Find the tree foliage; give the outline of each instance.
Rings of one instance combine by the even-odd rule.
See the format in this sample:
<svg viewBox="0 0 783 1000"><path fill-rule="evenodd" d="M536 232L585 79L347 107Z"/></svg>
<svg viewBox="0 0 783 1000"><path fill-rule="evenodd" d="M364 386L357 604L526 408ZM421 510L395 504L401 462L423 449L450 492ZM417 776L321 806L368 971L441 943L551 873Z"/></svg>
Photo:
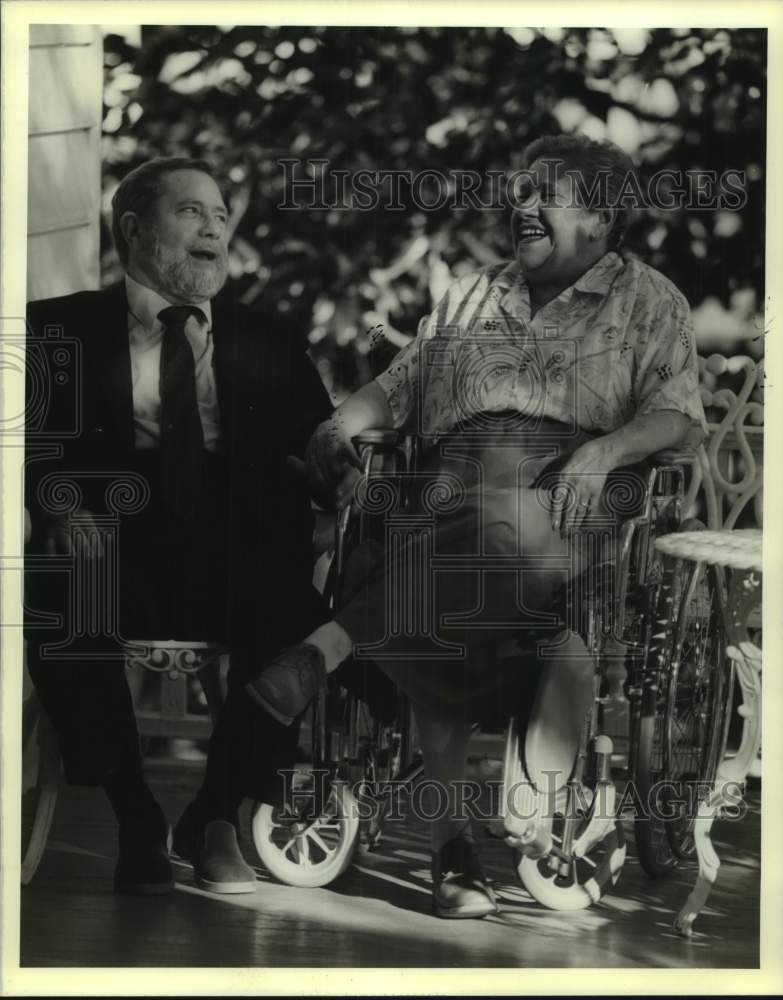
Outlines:
<svg viewBox="0 0 783 1000"><path fill-rule="evenodd" d="M542 134L573 130L615 139L634 156L644 187L656 171L743 171L747 201L740 211L649 208L639 212L626 240L629 248L673 279L694 306L715 300L728 310L741 301L748 316L762 307L763 291L766 35L762 30L660 29L656 30L210 26L151 26L137 36L105 35L104 155L106 194L133 166L155 155L200 155L212 160L225 180L232 207L232 277L246 302L271 308L294 336L309 338L327 381L339 390L370 377L373 330L381 328L396 345L411 336L450 276L510 254L507 215L502 209L440 207L424 212L408 199L400 210L342 208L333 185L325 186L325 207L286 209L284 159L327 160L330 172L437 170L456 184L459 171L477 171L487 184L480 197L487 203L491 173L517 169L524 145ZM117 273L117 262L107 250L103 266L107 280Z"/></svg>

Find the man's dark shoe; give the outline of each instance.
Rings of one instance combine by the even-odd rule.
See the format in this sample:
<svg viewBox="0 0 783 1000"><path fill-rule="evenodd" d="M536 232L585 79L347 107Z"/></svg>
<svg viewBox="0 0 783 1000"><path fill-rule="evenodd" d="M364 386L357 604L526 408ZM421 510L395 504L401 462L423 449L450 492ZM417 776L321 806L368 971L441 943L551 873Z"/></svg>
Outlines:
<svg viewBox="0 0 783 1000"><path fill-rule="evenodd" d="M205 824L205 817L197 799L188 805L174 828L172 838L172 854L186 861L192 861L203 839L203 831Z"/></svg>
<svg viewBox="0 0 783 1000"><path fill-rule="evenodd" d="M439 851L433 854L432 870L433 880L433 912L441 918L459 919L478 918L499 912L494 893L481 868L475 844L463 838L454 838L446 843Z"/></svg>
<svg viewBox="0 0 783 1000"><path fill-rule="evenodd" d="M289 648L264 668L256 678L245 686L245 690L252 700L282 724L288 726L306 708L326 682L326 671L322 652L312 644L304 643Z"/></svg>
<svg viewBox="0 0 783 1000"><path fill-rule="evenodd" d="M174 891L173 871L168 856L167 844L169 828L162 811L158 809L145 817L119 823L119 854L114 876L114 890L118 893L145 895L159 895Z"/></svg>

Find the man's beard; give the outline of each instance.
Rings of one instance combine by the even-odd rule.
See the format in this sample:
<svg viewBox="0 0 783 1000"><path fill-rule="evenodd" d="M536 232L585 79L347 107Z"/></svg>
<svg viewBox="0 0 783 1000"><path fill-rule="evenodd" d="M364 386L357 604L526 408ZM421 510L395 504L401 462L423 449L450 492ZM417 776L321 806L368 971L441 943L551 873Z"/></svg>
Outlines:
<svg viewBox="0 0 783 1000"><path fill-rule="evenodd" d="M205 301L213 297L223 286L227 278L228 266L225 249L215 249L216 259L208 265L194 261L186 251L175 251L164 246L153 232L149 239L149 255L161 289L169 293L175 298L194 303Z"/></svg>

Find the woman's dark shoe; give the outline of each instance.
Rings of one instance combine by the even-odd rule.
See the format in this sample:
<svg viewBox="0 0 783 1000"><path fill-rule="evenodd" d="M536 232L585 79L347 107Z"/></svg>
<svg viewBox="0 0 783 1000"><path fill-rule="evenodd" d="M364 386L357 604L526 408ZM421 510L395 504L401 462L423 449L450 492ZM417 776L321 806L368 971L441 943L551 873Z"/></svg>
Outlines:
<svg viewBox="0 0 783 1000"><path fill-rule="evenodd" d="M202 845L192 859L194 874L197 885L210 892L225 894L252 893L256 890L257 882L255 873L242 856L233 824L223 820L214 820L207 823L204 828Z"/></svg>
<svg viewBox="0 0 783 1000"><path fill-rule="evenodd" d="M194 857L202 848L205 827L212 819L223 819L230 823L237 832L239 828L239 816L237 810L226 811L221 805L217 805L213 799L205 797L203 790L187 806L174 828L172 838L171 853L186 861L192 861Z"/></svg>
<svg viewBox="0 0 783 1000"><path fill-rule="evenodd" d="M256 888L256 878L254 870L245 862L240 850L237 837L238 815L232 821L217 819L207 820L204 806L196 799L188 806L174 829L172 848L173 853L193 865L195 880L200 887L215 893L245 893L254 892Z"/></svg>
<svg viewBox="0 0 783 1000"><path fill-rule="evenodd" d="M252 700L282 724L288 726L308 705L325 685L327 676L322 652L312 644L304 643L288 648L264 668L259 675L245 686L245 690Z"/></svg>
<svg viewBox="0 0 783 1000"><path fill-rule="evenodd" d="M449 841L437 852L433 854L432 870L433 880L433 911L437 917L455 919L479 918L499 912L494 893L481 868L475 844L471 841L458 837Z"/></svg>

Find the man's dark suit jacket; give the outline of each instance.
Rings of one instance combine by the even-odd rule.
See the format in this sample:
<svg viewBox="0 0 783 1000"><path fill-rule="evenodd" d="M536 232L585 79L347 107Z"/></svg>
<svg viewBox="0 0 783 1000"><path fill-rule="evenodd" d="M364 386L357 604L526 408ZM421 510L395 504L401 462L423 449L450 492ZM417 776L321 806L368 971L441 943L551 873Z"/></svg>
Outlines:
<svg viewBox="0 0 783 1000"><path fill-rule="evenodd" d="M225 290L212 300L214 359L223 451L228 460L230 488L229 515L229 634L233 657L250 665L301 636L314 600L312 588L312 514L304 483L291 472L285 457L302 454L313 429L333 411L327 393L301 344L287 331L273 330L263 316L247 309ZM134 468L134 427L125 284L36 302L28 306L28 385L26 499L37 527L42 514L38 485L45 473L125 470ZM81 506L100 514L107 480L76 476L84 493ZM53 441L62 450L59 459L38 457L37 451ZM64 342L69 351L57 353L57 342ZM76 419L73 412L75 390L78 402Z"/></svg>

